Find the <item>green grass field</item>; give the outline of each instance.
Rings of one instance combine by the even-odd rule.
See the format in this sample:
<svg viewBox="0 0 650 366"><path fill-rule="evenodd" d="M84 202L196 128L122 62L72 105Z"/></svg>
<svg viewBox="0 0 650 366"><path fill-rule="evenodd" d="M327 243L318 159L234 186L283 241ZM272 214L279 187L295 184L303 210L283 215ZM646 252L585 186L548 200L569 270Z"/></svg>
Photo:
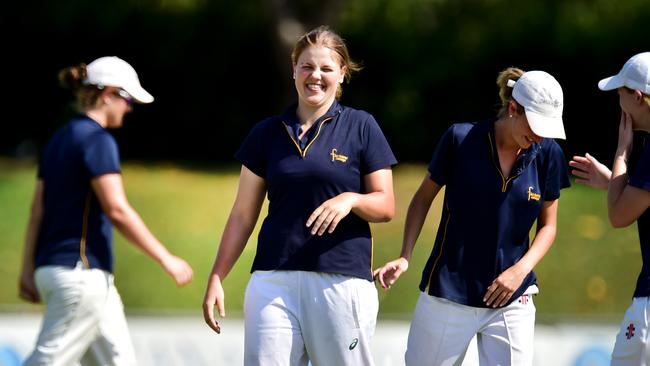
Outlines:
<svg viewBox="0 0 650 366"><path fill-rule="evenodd" d="M228 168L162 163L144 163L130 162L123 165L123 176L129 200L158 238L176 254L188 260L194 268L195 278L191 285L178 289L156 264L115 233L116 281L128 312L147 311L167 311L200 312L206 282L224 225L235 196L239 170L237 166ZM574 185L563 192L560 202L558 235L555 244L536 270L541 292L535 299L539 318L565 316L603 316L620 315L629 304L641 262L636 227L614 230L607 223L605 193ZM35 181L35 163L0 159L0 256L5 264L0 269L4 284L0 289L0 309L39 310L39 306L28 306L17 297L17 282L30 201ZM380 317L408 318L416 302L421 271L431 249L440 214L441 194L433 205L417 246L409 270L389 292L380 290ZM410 199L424 175L425 165L401 165L394 170L395 191L397 204L396 216L391 223L372 225L375 240L375 267L399 254L405 214ZM225 282L227 312L231 315L241 314L244 291L255 250L256 230L241 258Z"/></svg>

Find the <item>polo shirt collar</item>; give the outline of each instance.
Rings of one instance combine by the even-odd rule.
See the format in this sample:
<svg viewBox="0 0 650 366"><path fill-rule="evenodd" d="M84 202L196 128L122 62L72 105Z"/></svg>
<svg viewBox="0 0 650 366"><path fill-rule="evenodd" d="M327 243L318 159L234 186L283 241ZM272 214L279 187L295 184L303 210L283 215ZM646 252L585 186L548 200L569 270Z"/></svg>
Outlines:
<svg viewBox="0 0 650 366"><path fill-rule="evenodd" d="M281 120L285 122L285 123L290 126L301 123L297 115L297 111L298 103L296 102L283 111L280 116ZM342 107L336 99L335 99L330 107L326 113L318 119L314 124L320 123L323 119L334 116L342 111Z"/></svg>
<svg viewBox="0 0 650 366"><path fill-rule="evenodd" d="M315 132L318 128L314 128L314 126L318 126L324 119L333 117L341 112L343 107L335 99L334 101L326 113L315 121L302 139L299 138L301 131L301 124L296 112L298 104L294 103L283 112L280 116L281 120L288 132L301 149L305 149L314 136Z"/></svg>

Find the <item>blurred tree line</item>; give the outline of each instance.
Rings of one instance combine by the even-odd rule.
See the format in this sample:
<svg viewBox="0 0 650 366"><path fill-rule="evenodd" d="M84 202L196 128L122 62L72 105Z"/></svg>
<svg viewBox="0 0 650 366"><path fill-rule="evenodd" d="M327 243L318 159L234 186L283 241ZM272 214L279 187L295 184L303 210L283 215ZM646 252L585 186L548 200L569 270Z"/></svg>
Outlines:
<svg viewBox="0 0 650 366"><path fill-rule="evenodd" d="M509 66L544 70L557 77L565 92L564 118L568 141L560 143L568 157L588 151L608 163L615 147L619 112L617 94L599 92L596 84L601 78L615 74L632 54L650 50L646 27L650 14L650 4L645 0L533 0L517 2L502 0L238 0L141 0L83 1L60 0L31 3L14 1L4 4L1 12L3 85L1 92L3 111L0 154L14 156L34 156L52 133L70 117L72 94L58 87L56 76L59 69L107 55L116 55L130 62L138 71L143 86L157 98L150 106L137 106L123 128L115 132L124 158L233 162L233 154L253 124L267 116L278 113L295 100L289 55L292 44L301 33L320 24L329 24L347 40L352 57L365 66L345 87L341 103L371 112L377 118L400 161L428 161L439 135L453 122L494 117L499 102L495 80L498 72Z"/></svg>

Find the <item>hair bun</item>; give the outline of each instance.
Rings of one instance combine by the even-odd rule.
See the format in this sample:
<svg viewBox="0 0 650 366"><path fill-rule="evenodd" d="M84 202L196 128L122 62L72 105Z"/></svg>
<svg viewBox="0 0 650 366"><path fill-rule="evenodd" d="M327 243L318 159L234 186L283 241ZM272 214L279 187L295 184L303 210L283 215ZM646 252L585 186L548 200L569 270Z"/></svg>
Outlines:
<svg viewBox="0 0 650 366"><path fill-rule="evenodd" d="M68 67L60 71L58 75L59 81L61 86L65 88L72 89L78 89L83 85L83 81L87 78L86 64L82 63L77 66Z"/></svg>

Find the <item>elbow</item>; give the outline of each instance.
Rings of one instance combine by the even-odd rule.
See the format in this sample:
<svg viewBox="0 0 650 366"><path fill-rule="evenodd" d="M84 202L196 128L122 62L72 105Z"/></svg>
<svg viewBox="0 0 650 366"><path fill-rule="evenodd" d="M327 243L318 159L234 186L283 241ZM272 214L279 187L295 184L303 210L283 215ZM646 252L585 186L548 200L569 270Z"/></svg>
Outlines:
<svg viewBox="0 0 650 366"><path fill-rule="evenodd" d="M391 221L394 217L395 213L395 211L394 207L391 207L386 210L380 214L376 221L378 223L383 223Z"/></svg>
<svg viewBox="0 0 650 366"><path fill-rule="evenodd" d="M627 222L629 221L625 220L619 216L613 215L609 215L609 220L612 227L617 228L624 228L630 225L631 225L632 222Z"/></svg>
<svg viewBox="0 0 650 366"><path fill-rule="evenodd" d="M388 222L392 220L394 216L394 209L390 210L391 209L379 212L376 212L370 215L360 215L362 218L369 222L374 223L383 223Z"/></svg>
<svg viewBox="0 0 650 366"><path fill-rule="evenodd" d="M632 217L623 210L619 210L615 207L610 206L608 209L608 216L610 224L615 228L624 228L632 224L636 219Z"/></svg>
<svg viewBox="0 0 650 366"><path fill-rule="evenodd" d="M121 227L127 220L129 208L125 206L114 206L105 211L105 213L109 220L117 227Z"/></svg>
<svg viewBox="0 0 650 366"><path fill-rule="evenodd" d="M381 223L382 222L388 222L392 220L394 218L395 214L395 203L394 194L391 193L388 200L387 201L386 207L383 214Z"/></svg>
<svg viewBox="0 0 650 366"><path fill-rule="evenodd" d="M376 223L385 223L391 221L393 217L393 215L387 215L389 214L382 216L378 217L376 220L372 220Z"/></svg>
<svg viewBox="0 0 650 366"><path fill-rule="evenodd" d="M395 216L395 212L394 207L393 209L386 213L386 215L384 217L382 222L387 222L391 221L394 217Z"/></svg>

